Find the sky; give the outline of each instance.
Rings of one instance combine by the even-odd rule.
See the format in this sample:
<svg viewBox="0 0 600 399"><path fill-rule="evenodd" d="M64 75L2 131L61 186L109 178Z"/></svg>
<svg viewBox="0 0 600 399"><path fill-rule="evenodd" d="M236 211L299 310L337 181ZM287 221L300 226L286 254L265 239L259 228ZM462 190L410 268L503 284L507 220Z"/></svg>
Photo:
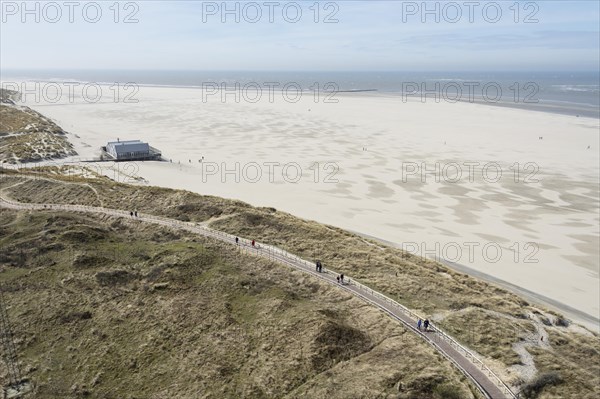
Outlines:
<svg viewBox="0 0 600 399"><path fill-rule="evenodd" d="M1 0L0 63L2 70L23 69L271 70L352 71L430 70L477 71L483 70L594 71L600 70L600 2L596 1L427 1L269 1L243 2L161 1L97 2L33 1L29 2Z"/></svg>

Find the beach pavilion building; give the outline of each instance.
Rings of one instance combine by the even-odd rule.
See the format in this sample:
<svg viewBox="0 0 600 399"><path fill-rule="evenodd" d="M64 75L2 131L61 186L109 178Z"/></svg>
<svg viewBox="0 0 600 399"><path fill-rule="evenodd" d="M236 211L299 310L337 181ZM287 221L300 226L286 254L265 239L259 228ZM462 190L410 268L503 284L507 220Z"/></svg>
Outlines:
<svg viewBox="0 0 600 399"><path fill-rule="evenodd" d="M126 141L118 141L108 142L104 149L107 154L115 160L119 161L142 160L160 159L161 153L147 143L137 140L130 140Z"/></svg>

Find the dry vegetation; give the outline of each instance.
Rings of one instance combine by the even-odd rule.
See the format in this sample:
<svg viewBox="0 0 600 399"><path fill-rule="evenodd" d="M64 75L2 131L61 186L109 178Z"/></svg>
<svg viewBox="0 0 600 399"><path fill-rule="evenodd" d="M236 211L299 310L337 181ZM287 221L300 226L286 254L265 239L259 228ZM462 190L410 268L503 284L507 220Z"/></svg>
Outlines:
<svg viewBox="0 0 600 399"><path fill-rule="evenodd" d="M52 121L40 114L25 106L18 106L10 103L11 94L0 88L0 96L2 104L0 104L0 163L18 163L31 162L65 157L76 154L64 131Z"/></svg>
<svg viewBox="0 0 600 399"><path fill-rule="evenodd" d="M0 89L0 104L13 104L21 98L21 96L19 92L12 90L1 88Z"/></svg>
<svg viewBox="0 0 600 399"><path fill-rule="evenodd" d="M308 259L321 258L325 266L354 277L435 320L462 342L488 359L490 364L519 389L525 389L529 397L550 398L594 398L600 395L600 340L597 335L565 325L564 320L532 305L517 296L497 287L453 271L442 265L363 238L340 229L297 218L271 208L255 208L241 202L180 191L151 187L139 187L116 183L104 178L89 180L74 177L49 180L42 178L42 174L35 180L23 180L22 184L10 187L19 182L18 172L6 172L0 182L0 189L14 199L25 202L50 203L79 203L127 210L134 209L147 213L200 222L212 221L211 226L237 235L279 246ZM534 342L526 347L533 356L538 381L528 380L511 368L523 363L514 348L530 337L540 325L530 318L532 314L540 315L544 322L543 329L548 336L549 348ZM557 373L548 378L544 373Z"/></svg>
<svg viewBox="0 0 600 399"><path fill-rule="evenodd" d="M426 343L371 306L330 285L264 259L240 254L233 247L203 238L129 220L56 212L32 212L2 210L0 217L0 282L15 332L18 351L25 373L35 384L34 398L143 398L345 398L474 398L466 379ZM0 365L0 377L5 378L4 364Z"/></svg>

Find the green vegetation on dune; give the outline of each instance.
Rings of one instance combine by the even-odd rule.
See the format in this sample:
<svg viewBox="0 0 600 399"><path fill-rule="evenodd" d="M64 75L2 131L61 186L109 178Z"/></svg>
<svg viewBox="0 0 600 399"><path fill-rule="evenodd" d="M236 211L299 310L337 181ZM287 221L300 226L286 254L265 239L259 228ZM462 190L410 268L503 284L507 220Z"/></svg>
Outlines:
<svg viewBox="0 0 600 399"><path fill-rule="evenodd" d="M427 344L372 307L337 288L267 260L242 254L234 248L208 239L130 220L50 211L32 212L2 210L0 217L0 282L14 329L19 356L26 374L36 384L34 398L265 398L424 398L475 397L464 377ZM0 365L0 377L5 376L4 364Z"/></svg>
<svg viewBox="0 0 600 399"><path fill-rule="evenodd" d="M8 196L22 202L82 204L127 210L136 209L141 212L189 221L209 223L211 227L277 246L308 259L321 259L327 267L354 277L432 319L463 343L483 356L508 381L525 390L530 397L549 398L593 398L600 394L600 340L597 335L565 325L562 318L530 304L508 291L452 270L438 263L414 256L334 227L300 219L271 208L256 208L242 202L163 188L131 186L114 182L104 178L93 179L69 178L40 173L31 174L35 179L23 181L21 173L5 171L0 180L0 188ZM353 379L339 380L327 375L331 368L295 388L297 394L309 388L323 397L332 395L325 383L317 384L320 378L351 385ZM535 367L531 372L539 378L548 372L558 373L553 377L536 381L524 379L516 369L524 365L517 347L526 349L533 357ZM396 372L390 380L406 389L426 385L437 378L433 373L423 382L413 374ZM233 309L241 309L239 323L259 312L252 300L232 301ZM371 363L363 363L363 373L377 380L379 363L387 357L382 355ZM437 381L429 391L441 397L452 397L452 387L446 388L443 381ZM388 334L385 339L370 339L370 343L380 342L367 353L371 354L397 339ZM350 340L365 344L364 336L353 330L348 330ZM110 256L98 256L89 260L82 258L81 263L109 262ZM396 370L405 368L410 361L401 357L394 360ZM542 346L536 333L541 323L547 339ZM305 277L301 283L305 290L317 283ZM209 281L214 271L196 277L199 282ZM281 290L272 290L271 295L282 296ZM336 319L337 325L349 325ZM172 257L179 251L170 251ZM296 306L308 306L304 302ZM406 359L416 359L410 355Z"/></svg>

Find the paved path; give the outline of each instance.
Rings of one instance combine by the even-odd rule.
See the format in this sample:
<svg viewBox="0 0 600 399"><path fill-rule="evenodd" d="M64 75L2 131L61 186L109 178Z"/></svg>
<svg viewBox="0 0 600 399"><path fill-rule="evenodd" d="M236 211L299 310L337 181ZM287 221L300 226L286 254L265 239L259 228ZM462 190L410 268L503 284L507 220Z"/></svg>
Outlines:
<svg viewBox="0 0 600 399"><path fill-rule="evenodd" d="M496 399L512 399L517 398L506 385L481 360L436 326L431 325L428 332L417 330L416 325L419 316L402 305L384 295L365 286L347 276L345 284L339 284L336 279L337 273L324 268L322 273L316 272L314 263L305 260L278 248L258 243L254 248L249 240L240 238L239 243L235 243L235 236L199 224L138 213L138 217L131 217L129 212L113 209L75 205L37 204L21 203L0 197L0 207L24 210L54 210L102 214L157 224L176 229L185 230L238 246L241 251L253 255L265 257L300 270L322 280L337 286L377 307L407 327L409 331L413 332L425 340L455 365L464 375L470 379L487 398Z"/></svg>

